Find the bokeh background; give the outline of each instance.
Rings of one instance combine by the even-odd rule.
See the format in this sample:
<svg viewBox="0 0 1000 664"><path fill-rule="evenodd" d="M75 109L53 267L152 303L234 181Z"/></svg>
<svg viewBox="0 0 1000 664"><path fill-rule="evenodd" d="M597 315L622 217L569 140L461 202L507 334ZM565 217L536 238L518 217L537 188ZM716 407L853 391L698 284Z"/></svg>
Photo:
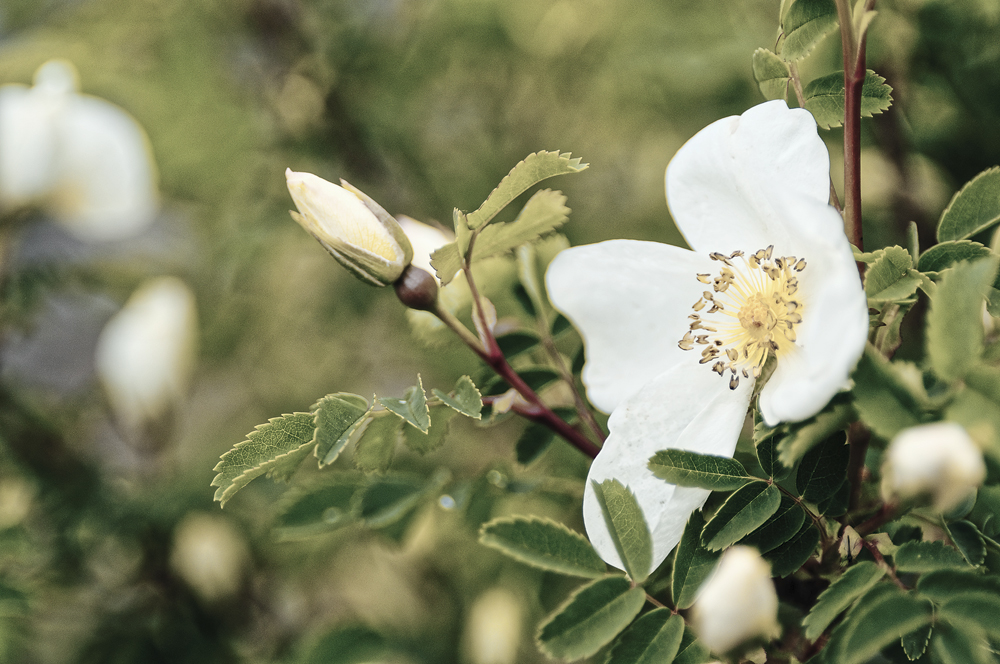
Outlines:
<svg viewBox="0 0 1000 664"><path fill-rule="evenodd" d="M751 71L752 52L775 44L779 0L215 0L0 0L0 84L30 84L37 67L55 57L75 64L82 90L126 109L146 130L158 173L161 206L154 223L137 236L102 242L82 241L39 210L6 217L0 417L0 658L3 662L413 662L494 664L541 661L532 643L534 626L574 584L504 560L476 543L476 529L487 518L514 511L546 514L574 526L586 463L573 451L557 445L529 469L515 463L511 448L524 426L514 420L489 430L461 427L442 451L396 462L425 474L442 467L475 499L456 511L453 500L429 503L391 537L350 528L304 541L282 541L271 528L285 485L260 478L220 511L209 485L217 458L270 416L304 410L326 392L395 394L415 381L443 387L476 368L471 354L453 346L428 347L413 337L403 309L388 290L371 289L352 278L289 218L284 168L349 180L394 213L449 225L452 207L473 210L516 162L537 149L569 151L592 164L586 172L550 183L567 193L573 213L565 231L574 244L623 237L681 243L663 200L663 170L677 147L706 124L762 101ZM870 40L868 64L894 87L892 110L865 123L863 181L867 248L900 242L911 219L927 234L957 186L1000 158L1000 0L880 0ZM94 354L101 330L140 284L159 274L182 278L196 298L198 347L193 374L166 414L136 430L123 426L95 371ZM803 79L840 69L837 38L829 38L802 67ZM826 131L836 175L842 134ZM295 482L318 473L304 466Z"/></svg>

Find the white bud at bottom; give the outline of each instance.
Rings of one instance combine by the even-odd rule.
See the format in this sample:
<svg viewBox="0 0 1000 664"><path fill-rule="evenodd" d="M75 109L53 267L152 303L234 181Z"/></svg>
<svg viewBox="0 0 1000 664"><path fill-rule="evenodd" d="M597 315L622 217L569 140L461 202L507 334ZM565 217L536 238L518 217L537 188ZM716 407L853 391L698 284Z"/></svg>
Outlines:
<svg viewBox="0 0 1000 664"><path fill-rule="evenodd" d="M518 649L521 637L522 610L517 598L509 591L502 588L494 588L485 592L475 601L470 612L465 633L465 648L469 661L475 664L514 664L517 660Z"/></svg>

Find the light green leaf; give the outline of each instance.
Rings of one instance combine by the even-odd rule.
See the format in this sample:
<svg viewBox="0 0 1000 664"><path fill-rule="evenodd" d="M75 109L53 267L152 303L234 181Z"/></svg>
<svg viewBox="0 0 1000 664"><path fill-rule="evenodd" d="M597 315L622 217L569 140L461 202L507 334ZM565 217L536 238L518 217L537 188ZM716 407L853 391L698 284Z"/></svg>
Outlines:
<svg viewBox="0 0 1000 664"><path fill-rule="evenodd" d="M648 467L655 476L677 486L706 488L715 491L725 491L734 490L755 479L750 477L742 465L734 459L726 457L701 454L685 450L667 449L655 453L648 463Z"/></svg>
<svg viewBox="0 0 1000 664"><path fill-rule="evenodd" d="M426 396L418 373L418 384L407 389L403 399L393 398L378 398L379 403L399 417L426 434L431 424L429 409L426 402Z"/></svg>
<svg viewBox="0 0 1000 664"><path fill-rule="evenodd" d="M446 405L458 412L466 416L477 420L481 419L482 403L481 394L469 376L462 376L458 380L450 395L436 389L433 390L433 394Z"/></svg>
<svg viewBox="0 0 1000 664"><path fill-rule="evenodd" d="M944 380L961 379L982 354L984 333L982 322L982 308L985 295L997 272L999 258L991 257L971 262L961 263L943 272L936 291L932 298L927 318L926 345L932 369Z"/></svg>
<svg viewBox="0 0 1000 664"><path fill-rule="evenodd" d="M908 251L898 246L885 248L883 255L868 266L865 273L864 287L868 301L879 302L885 302L902 300L911 296L916 290L921 280L919 276L909 275L913 266L912 259Z"/></svg>
<svg viewBox="0 0 1000 664"><path fill-rule="evenodd" d="M942 215L937 231L938 242L966 239L990 227L1000 221L1000 167L995 166L980 173L956 193Z"/></svg>
<svg viewBox="0 0 1000 664"><path fill-rule="evenodd" d="M921 380L918 369L912 379L908 374L910 365L891 363L869 345L860 360L853 376L855 387L853 392L855 408L863 421L877 435L886 440L891 440L899 431L920 424L922 409L922 384L916 384L916 380Z"/></svg>
<svg viewBox="0 0 1000 664"><path fill-rule="evenodd" d="M932 622L904 635L901 640L901 644L904 652L911 661L919 659L925 652L929 643L933 630L933 622Z"/></svg>
<svg viewBox="0 0 1000 664"><path fill-rule="evenodd" d="M855 417L853 408L849 402L843 401L834 401L812 419L804 423L791 426L789 434L782 438L777 445L781 465L792 468L803 455L815 445L830 437L834 433L845 428Z"/></svg>
<svg viewBox="0 0 1000 664"><path fill-rule="evenodd" d="M884 584L874 588L861 598L849 617L835 632L836 643L833 638L828 646L832 650L827 654L828 660L843 664L862 664L878 653L881 649L931 621L933 614L933 609L930 603L905 593L894 585Z"/></svg>
<svg viewBox="0 0 1000 664"><path fill-rule="evenodd" d="M685 627L681 643L673 664L705 664L711 659L711 655L707 647L695 637L694 633L687 627Z"/></svg>
<svg viewBox="0 0 1000 664"><path fill-rule="evenodd" d="M810 640L816 640L837 617L879 581L886 572L873 562L859 562L846 571L821 594L803 622L806 638Z"/></svg>
<svg viewBox="0 0 1000 664"><path fill-rule="evenodd" d="M805 513L799 505L789 496L782 494L780 505L773 515L761 526L741 540L740 543L757 548L761 554L766 553L783 544L797 534L805 520Z"/></svg>
<svg viewBox="0 0 1000 664"><path fill-rule="evenodd" d="M772 576L779 577L785 577L800 569L812 555L819 541L819 534L811 520L805 521L799 531L785 543L766 553L763 557L771 563L772 569Z"/></svg>
<svg viewBox="0 0 1000 664"><path fill-rule="evenodd" d="M574 660L592 655L609 642L631 622L645 604L645 591L640 587L633 587L629 580L620 576L612 576L597 580L583 587L573 594L568 601L545 620L540 627L536 638L540 649L549 657Z"/></svg>
<svg viewBox="0 0 1000 664"><path fill-rule="evenodd" d="M516 459L521 465L529 465L548 449L555 438L555 433L545 425L534 423L529 423L515 445Z"/></svg>
<svg viewBox="0 0 1000 664"><path fill-rule="evenodd" d="M701 536L702 543L708 549L714 551L723 549L736 542L766 522L777 510L781 501L781 494L777 487L763 482L755 482L746 485L733 493L706 524Z"/></svg>
<svg viewBox="0 0 1000 664"><path fill-rule="evenodd" d="M403 443L411 450L423 455L434 451L442 446L449 430L451 420L457 415L457 411L444 406L437 406L431 410L432 416L432 423L428 433L424 433L413 427L402 427L401 435Z"/></svg>
<svg viewBox="0 0 1000 664"><path fill-rule="evenodd" d="M800 60L808 55L823 38L838 26L837 12L833 0L796 0L787 11L782 22L782 28L785 38L781 50L781 57L789 62Z"/></svg>
<svg viewBox="0 0 1000 664"><path fill-rule="evenodd" d="M359 395L341 392L328 395L319 400L310 410L315 414L315 455L318 459L321 468L335 461L351 439L356 430L364 423L369 407L368 401Z"/></svg>
<svg viewBox="0 0 1000 664"><path fill-rule="evenodd" d="M628 574L636 583L640 583L646 579L651 571L653 550L651 536L641 508L630 490L615 479L608 479L601 483L592 483L597 498L601 506L605 521L616 548Z"/></svg>
<svg viewBox="0 0 1000 664"><path fill-rule="evenodd" d="M969 625L974 625L977 630L982 632L994 639L1000 638L1000 597L990 592L964 592L956 595L944 601L941 605L939 611L942 618L954 626Z"/></svg>
<svg viewBox="0 0 1000 664"><path fill-rule="evenodd" d="M810 502L818 502L829 497L843 484L846 474L850 449L846 442L846 433L838 432L810 450L803 457L796 475L796 488L801 496Z"/></svg>
<svg viewBox="0 0 1000 664"><path fill-rule="evenodd" d="M514 516L497 518L483 525L479 532L479 543L495 549L521 562L547 571L588 578L604 577L606 566L585 537L557 522L534 516Z"/></svg>
<svg viewBox="0 0 1000 664"><path fill-rule="evenodd" d="M353 461L356 467L366 473L384 474L390 466L401 434L402 422L397 418L385 413L380 415L370 416L366 425L359 432L353 456Z"/></svg>
<svg viewBox="0 0 1000 664"><path fill-rule="evenodd" d="M550 177L565 174L577 173L587 168L589 164L580 164L580 158L571 158L569 153L561 154L557 151L548 152L542 151L530 155L516 165L491 193L483 204L475 212L468 214L467 220L468 228L477 229L488 223L500 211L530 187Z"/></svg>
<svg viewBox="0 0 1000 664"><path fill-rule="evenodd" d="M370 628L363 626L339 627L324 636L312 649L302 664L360 664L377 661L396 661L395 657L385 657L392 651L386 638Z"/></svg>
<svg viewBox="0 0 1000 664"><path fill-rule="evenodd" d="M341 528L354 522L351 512L352 497L362 484L361 477L355 473L338 473L322 482L292 488L282 497L275 525L275 535L280 540L294 540L305 539Z"/></svg>
<svg viewBox="0 0 1000 664"><path fill-rule="evenodd" d="M996 659L991 654L987 643L977 634L970 634L965 630L939 621L935 627L934 633L931 643L931 651L934 656L934 664L996 664Z"/></svg>
<svg viewBox="0 0 1000 664"><path fill-rule="evenodd" d="M893 562L898 572L919 573L945 569L966 569L970 567L961 554L956 550L947 546L941 542L910 541L902 544L893 556Z"/></svg>
<svg viewBox="0 0 1000 664"><path fill-rule="evenodd" d="M962 555L969 564L975 566L982 565L985 560L986 552L985 542L982 535L973 523L966 520L959 520L947 524L947 530L950 537Z"/></svg>
<svg viewBox="0 0 1000 664"><path fill-rule="evenodd" d="M843 126L845 111L845 91L842 71L815 79L805 86L803 93L805 100L805 108L811 112L819 126L826 129ZM867 70L862 89L861 117L870 117L882 113L890 107L892 102L892 88L885 83L885 79L871 70Z"/></svg>
<svg viewBox="0 0 1000 664"><path fill-rule="evenodd" d="M992 252L982 244L968 240L958 240L942 242L930 248L921 255L919 261L919 271L924 272L940 272L962 261L973 260L990 256Z"/></svg>
<svg viewBox="0 0 1000 664"><path fill-rule="evenodd" d="M268 423L255 427L255 431L248 434L247 439L226 452L214 469L218 473L210 485L218 487L214 497L223 506L238 491L255 478L266 473L287 479L304 459L315 444L313 438L315 429L313 413L293 413L270 419Z"/></svg>
<svg viewBox="0 0 1000 664"><path fill-rule="evenodd" d="M514 221L506 223L495 223L483 229L475 241L470 263L511 251L524 243L536 240L542 236L555 231L567 221L570 210L565 205L566 197L559 191L545 189L537 192L530 198Z"/></svg>
<svg viewBox="0 0 1000 664"><path fill-rule="evenodd" d="M690 515L675 553L671 581L671 590L675 605L678 609L685 609L691 606L701 585L713 570L722 552L709 551L701 543L701 534L705 524L701 510L696 510Z"/></svg>
<svg viewBox="0 0 1000 664"><path fill-rule="evenodd" d="M759 48L753 53L752 65L754 77L765 99L769 100L786 99L790 78L789 65L769 50L764 48Z"/></svg>
<svg viewBox="0 0 1000 664"><path fill-rule="evenodd" d="M680 615L672 614L668 609L659 608L642 616L625 631L610 652L605 664L667 664L673 661L681 644L684 631L684 620Z"/></svg>
<svg viewBox="0 0 1000 664"><path fill-rule="evenodd" d="M431 255L431 266L435 269L436 275L443 286L448 285L453 279L458 271L462 269L462 259L459 247L456 241L437 248Z"/></svg>

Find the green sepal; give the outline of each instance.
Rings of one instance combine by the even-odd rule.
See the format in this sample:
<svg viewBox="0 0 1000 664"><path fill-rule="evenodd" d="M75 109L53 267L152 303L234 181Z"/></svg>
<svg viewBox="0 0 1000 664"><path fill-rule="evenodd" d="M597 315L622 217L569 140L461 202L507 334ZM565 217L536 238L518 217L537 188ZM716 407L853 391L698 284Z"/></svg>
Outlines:
<svg viewBox="0 0 1000 664"><path fill-rule="evenodd" d="M431 424L429 408L426 401L426 396L418 373L418 384L407 389L403 398L378 398L379 403L409 424L426 434Z"/></svg>
<svg viewBox="0 0 1000 664"><path fill-rule="evenodd" d="M788 87L790 80L790 72L788 64L768 49L758 48L754 53L752 59L753 74L763 96L768 100L786 99Z"/></svg>
<svg viewBox="0 0 1000 664"><path fill-rule="evenodd" d="M680 609L685 609L691 606L701 585L713 570L722 552L708 550L701 543L701 536L705 523L701 510L695 510L689 517L675 552L671 580L671 591L675 606Z"/></svg>
<svg viewBox="0 0 1000 664"><path fill-rule="evenodd" d="M606 566L586 538L560 523L536 516L515 516L498 518L482 525L479 532L479 543L497 550L514 559L537 568L556 573L587 578L603 577L606 572Z"/></svg>
<svg viewBox="0 0 1000 664"><path fill-rule="evenodd" d="M321 468L335 461L357 431L364 423L369 410L369 402L359 395L341 392L327 395L312 406L310 410L314 413L316 449L315 454Z"/></svg>
<svg viewBox="0 0 1000 664"><path fill-rule="evenodd" d="M845 114L845 92L843 71L816 78L804 87L803 94L805 101L805 108L810 111L821 128L827 129L843 126ZM867 70L861 93L861 117L871 117L885 111L891 106L892 100L891 93L893 88L885 83L885 79L871 70Z"/></svg>
<svg viewBox="0 0 1000 664"><path fill-rule="evenodd" d="M595 581L580 588L560 607L542 622L539 628L536 638L539 647L547 656L571 661L592 655L611 641L630 624L645 603L645 591L640 587L633 587L629 580L620 576L610 576Z"/></svg>
<svg viewBox="0 0 1000 664"><path fill-rule="evenodd" d="M723 549L736 542L766 522L777 510L781 501L781 494L777 486L761 482L756 482L746 485L732 493L726 501L706 524L701 535L702 544L708 549L714 551Z"/></svg>
<svg viewBox="0 0 1000 664"><path fill-rule="evenodd" d="M965 185L956 193L943 213L937 229L937 238L939 242L967 239L990 227L1000 221L1000 167L995 166L980 173Z"/></svg>
<svg viewBox="0 0 1000 664"><path fill-rule="evenodd" d="M265 474L285 481L292 475L314 446L314 417L312 413L293 413L270 419L266 424L258 425L244 440L222 455L214 470L218 473L210 485L218 487L213 498L223 507L233 495L255 478Z"/></svg>
<svg viewBox="0 0 1000 664"><path fill-rule="evenodd" d="M685 625L682 617L664 608L658 608L642 616L624 631L618 641L611 650L604 664L663 664L673 662L682 641Z"/></svg>
<svg viewBox="0 0 1000 664"><path fill-rule="evenodd" d="M482 395L469 376L462 376L458 380L450 394L446 394L436 388L432 390L433 395L450 408L466 416L477 420L481 419L481 412L483 407Z"/></svg>
<svg viewBox="0 0 1000 664"><path fill-rule="evenodd" d="M756 478L750 477L743 466L735 459L719 456L701 454L685 450L669 449L656 452L648 461L648 468L657 477L677 486L702 488L714 491L728 491L737 489Z"/></svg>
<svg viewBox="0 0 1000 664"><path fill-rule="evenodd" d="M620 558L630 578L641 584L648 576L652 570L653 545L648 526L641 508L632 492L615 479L607 479L600 483L593 481L592 486L600 506L608 529Z"/></svg>

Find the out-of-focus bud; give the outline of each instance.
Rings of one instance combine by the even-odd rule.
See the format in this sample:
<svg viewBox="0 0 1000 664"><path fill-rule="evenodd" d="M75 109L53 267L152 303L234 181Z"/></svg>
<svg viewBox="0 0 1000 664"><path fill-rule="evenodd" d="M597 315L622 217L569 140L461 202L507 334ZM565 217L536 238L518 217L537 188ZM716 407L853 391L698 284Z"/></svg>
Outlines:
<svg viewBox="0 0 1000 664"><path fill-rule="evenodd" d="M904 429L892 440L884 456L881 487L883 498L887 501L906 500L929 495L935 510L945 513L963 502L985 479L986 469L982 454L963 427L953 422L938 422Z"/></svg>
<svg viewBox="0 0 1000 664"><path fill-rule="evenodd" d="M407 236L413 248L413 255L412 264L436 276L436 272L430 262L431 254L439 248L454 241L455 237L434 226L429 225L404 215L396 217L400 226Z"/></svg>
<svg viewBox="0 0 1000 664"><path fill-rule="evenodd" d="M513 664L517 659L517 654L521 636L522 610L517 598L508 590L501 588L494 588L484 593L475 601L469 614L465 635L465 648L469 661L475 664Z"/></svg>
<svg viewBox="0 0 1000 664"><path fill-rule="evenodd" d="M286 169L287 186L298 210L290 214L305 230L315 237L330 254L356 276L367 283L378 286L386 286L395 282L414 256L411 244L395 219L371 199L344 181L342 187L311 174Z"/></svg>
<svg viewBox="0 0 1000 664"><path fill-rule="evenodd" d="M182 280L172 277L161 277L146 282L130 298L125 305L106 325L99 338L96 354L96 368L116 415L123 426L131 431L138 431L144 423L157 420L166 414L170 406L181 400L186 392L195 362L197 342L197 318L194 296Z"/></svg>
<svg viewBox="0 0 1000 664"><path fill-rule="evenodd" d="M170 558L171 567L180 576L206 601L211 602L227 598L235 594L240 588L249 559L249 552L243 539L226 519L203 514L193 514L186 517L178 526L174 535L174 543Z"/></svg>
<svg viewBox="0 0 1000 664"><path fill-rule="evenodd" d="M139 124L124 110L105 100L79 93L77 73L70 62L54 59L41 66L35 75L34 86L8 85L0 87L0 210L36 205L44 209L76 236L89 242L122 239L141 232L154 220L158 208L157 177L147 137Z"/></svg>
<svg viewBox="0 0 1000 664"><path fill-rule="evenodd" d="M402 275L395 283L395 290L398 297L403 304L409 308L422 311L428 311L433 309L437 301L438 287L436 279L428 272L411 264L404 271Z"/></svg>
<svg viewBox="0 0 1000 664"><path fill-rule="evenodd" d="M692 626L701 641L714 653L726 653L752 639L762 637L769 640L780 635L780 628L777 621L778 598L771 579L769 564L751 547L733 546L722 555L717 566L700 590L692 609Z"/></svg>

